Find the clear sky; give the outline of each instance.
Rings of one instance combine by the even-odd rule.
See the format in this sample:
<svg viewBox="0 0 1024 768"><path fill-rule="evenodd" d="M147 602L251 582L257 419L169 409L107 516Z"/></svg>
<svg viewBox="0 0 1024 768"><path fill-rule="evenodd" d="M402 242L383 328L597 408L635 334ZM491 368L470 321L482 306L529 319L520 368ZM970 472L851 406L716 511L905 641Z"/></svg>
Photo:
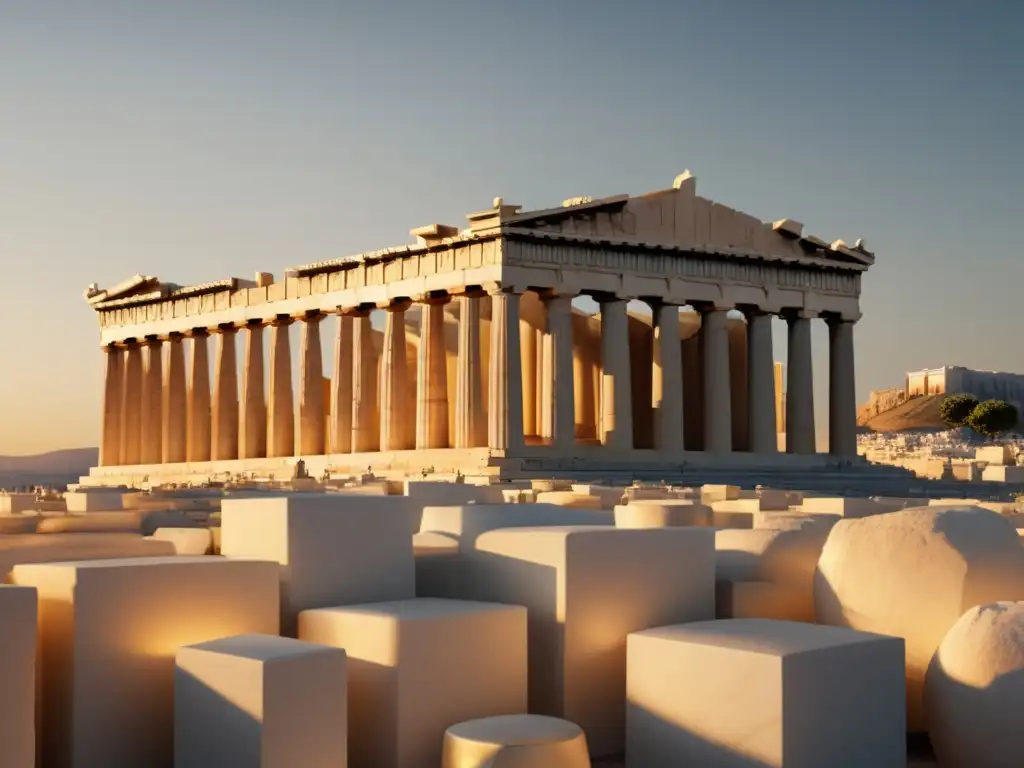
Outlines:
<svg viewBox="0 0 1024 768"><path fill-rule="evenodd" d="M878 260L865 279L857 341L859 401L872 389L900 385L904 370L946 364L1024 372L1024 343L1015 324L1024 283L1024 45L1024 4L1016 0L792 0L629 0L416 0L346 3L339 0L2 0L0 18L0 453L28 453L97 443L102 367L95 319L81 298L87 283L109 286L139 271L183 284L266 271L409 241L408 229L431 222L459 222L498 195L527 207L547 207L575 195L601 196L666 188L687 167L698 176L698 193L767 220L790 216L825 240L863 238ZM819 418L825 408L825 328L815 338Z"/></svg>

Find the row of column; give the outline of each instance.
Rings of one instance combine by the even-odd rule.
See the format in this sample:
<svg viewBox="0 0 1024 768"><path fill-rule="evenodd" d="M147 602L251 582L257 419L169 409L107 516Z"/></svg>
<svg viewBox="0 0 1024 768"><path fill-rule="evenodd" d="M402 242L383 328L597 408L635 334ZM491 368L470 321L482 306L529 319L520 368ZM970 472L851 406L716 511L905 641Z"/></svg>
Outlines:
<svg viewBox="0 0 1024 768"><path fill-rule="evenodd" d="M536 365L535 334L520 335L520 295L507 289L492 290L488 392L482 392L479 292L460 295L454 435L449 435L449 403L444 321L445 294L418 297L422 305L415 413L408 413L405 313L412 301L400 298L381 307L386 313L379 373L369 306L339 311L327 423L320 332L321 312L301 314L298 430L292 384L289 327L296 318L281 315L270 321L269 381L264 389L263 320L217 329L212 393L210 388L207 329L189 331L191 359L187 378L183 333L107 347L101 464L133 465L397 450L488 447L505 451L522 445L524 404L531 424L539 407L543 438L555 449L573 453L576 442L572 296L545 295L546 328L541 337L540 372L522 367ZM631 364L627 300L613 296L597 297L601 312L601 367L599 436L603 444L618 452L634 448L633 397L649 395L631 392ZM670 455L684 451L683 369L679 333L679 306L652 300L654 335L650 401L654 412L654 448ZM700 333L704 402L704 450L719 454L733 450L728 309L697 307L702 316ZM771 314L747 311L750 451L760 454L777 452ZM787 452L801 454L816 452L810 314L786 313L789 332L787 415ZM853 323L830 318L830 453L845 456L856 455ZM236 335L244 330L241 400L237 381Z"/></svg>
<svg viewBox="0 0 1024 768"><path fill-rule="evenodd" d="M324 394L319 311L301 315L298 426L295 421L289 328L295 318L281 316L270 321L269 383L264 392L263 321L243 325L245 341L240 403L238 393L235 326L217 327L212 394L210 388L207 329L189 331L191 357L187 382L183 333L107 346L101 455L102 465L154 464L323 454L436 448L492 448L503 451L522 443L522 403L519 318L519 294L497 289L491 292L491 323L488 392L483 393L480 344L480 291L455 298L460 302L455 433L449 436L449 405L443 308L450 296L423 296L415 413L408 414L405 313L412 301L403 299L387 303L379 377L369 306L341 312L335 342L329 425Z"/></svg>

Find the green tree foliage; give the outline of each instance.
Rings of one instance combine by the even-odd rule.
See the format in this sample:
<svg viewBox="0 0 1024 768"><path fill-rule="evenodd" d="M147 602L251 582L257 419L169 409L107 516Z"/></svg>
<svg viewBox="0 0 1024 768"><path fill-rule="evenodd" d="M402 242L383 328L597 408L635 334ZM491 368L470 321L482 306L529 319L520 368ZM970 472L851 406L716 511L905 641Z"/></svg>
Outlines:
<svg viewBox="0 0 1024 768"><path fill-rule="evenodd" d="M940 415L944 422L952 428L966 426L970 415L980 403L972 394L953 394L945 397L940 406Z"/></svg>
<svg viewBox="0 0 1024 768"><path fill-rule="evenodd" d="M998 400L987 400L976 406L967 419L967 425L976 432L990 438L994 438L1003 433L1011 430L1018 424L1019 414L1016 407L1004 401Z"/></svg>

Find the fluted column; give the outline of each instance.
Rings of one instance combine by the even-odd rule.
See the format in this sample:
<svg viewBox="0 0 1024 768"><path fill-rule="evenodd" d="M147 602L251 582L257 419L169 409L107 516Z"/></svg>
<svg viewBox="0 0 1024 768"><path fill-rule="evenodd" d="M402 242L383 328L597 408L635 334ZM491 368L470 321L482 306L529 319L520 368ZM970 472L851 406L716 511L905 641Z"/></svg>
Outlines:
<svg viewBox="0 0 1024 768"><path fill-rule="evenodd" d="M143 372L140 435L140 464L160 464L162 457L162 342L155 337L147 337L143 362Z"/></svg>
<svg viewBox="0 0 1024 768"><path fill-rule="evenodd" d="M652 405L654 412L654 447L658 450L670 453L681 453L684 449L683 378L679 315L679 306L655 301L652 385Z"/></svg>
<svg viewBox="0 0 1024 768"><path fill-rule="evenodd" d="M120 437L121 441L120 456L122 465L134 465L140 463L140 430L142 379L142 348L135 340L125 341L123 356L121 396L121 408Z"/></svg>
<svg viewBox="0 0 1024 768"><path fill-rule="evenodd" d="M629 450L634 447L632 418L631 367L630 347L628 329L627 300L615 297L600 301L601 345L602 349L601 402L601 415L600 436L603 444L615 450Z"/></svg>
<svg viewBox="0 0 1024 768"><path fill-rule="evenodd" d="M326 416L325 412L322 349L320 334L320 323L324 316L318 312L310 312L302 316L300 342L300 385L299 408L299 451L301 455L321 455L326 453Z"/></svg>
<svg viewBox="0 0 1024 768"><path fill-rule="evenodd" d="M571 296L552 296L545 300L547 311L547 331L545 340L547 363L550 367L548 402L546 413L548 420L546 432L551 435L552 446L570 451L575 445L575 401Z"/></svg>
<svg viewBox="0 0 1024 768"><path fill-rule="evenodd" d="M338 314L334 351L333 373L331 383L330 419L331 423L330 438L332 453L349 453L352 449L352 379L353 327L354 318L346 314Z"/></svg>
<svg viewBox="0 0 1024 768"><path fill-rule="evenodd" d="M830 373L829 432L830 454L843 457L853 457L857 455L855 365L853 332L854 322L838 318L831 318L829 322L830 352Z"/></svg>
<svg viewBox="0 0 1024 768"><path fill-rule="evenodd" d="M212 430L212 460L232 460L238 458L239 431L239 412L236 345L237 328L232 325L218 327L214 371Z"/></svg>
<svg viewBox="0 0 1024 768"><path fill-rule="evenodd" d="M522 352L520 348L520 295L510 290L498 288L491 291L491 321L489 387L488 397L489 433L488 445L494 450L513 451L523 445L523 397Z"/></svg>
<svg viewBox="0 0 1024 768"><path fill-rule="evenodd" d="M379 388L380 430L380 451L406 450L413 447L409 427L409 415L407 411L408 395L407 354L405 324L405 312L410 302L405 299L393 301L381 308L386 309Z"/></svg>
<svg viewBox="0 0 1024 768"><path fill-rule="evenodd" d="M421 307L420 341L418 355L417 405L416 422L416 447L420 449L449 448L449 405L447 379L447 361L444 326L444 307L451 297L424 297Z"/></svg>
<svg viewBox="0 0 1024 768"><path fill-rule="evenodd" d="M242 395L239 443L241 459L267 457L267 412L265 394L264 375L263 326L262 321L252 321L245 326L245 342L243 368Z"/></svg>
<svg viewBox="0 0 1024 768"><path fill-rule="evenodd" d="M163 464L185 462L187 457L187 392L184 347L181 333L171 333L167 339L168 357L164 373L162 401L163 438L161 451Z"/></svg>
<svg viewBox="0 0 1024 768"><path fill-rule="evenodd" d="M486 440L486 424L484 418L480 340L480 317L479 300L477 296L464 295L457 298L460 305L456 394L455 448L468 448L484 446Z"/></svg>
<svg viewBox="0 0 1024 768"><path fill-rule="evenodd" d="M772 315L756 310L747 313L748 352L748 417L750 449L753 453L767 455L777 453L777 443L775 403L774 361L772 335Z"/></svg>
<svg viewBox="0 0 1024 768"><path fill-rule="evenodd" d="M294 455L295 437L295 420L291 365L291 349L289 331L292 319L286 316L278 316L271 323L268 407L267 426L268 457L286 457Z"/></svg>
<svg viewBox="0 0 1024 768"><path fill-rule="evenodd" d="M520 324L521 361L522 377L522 406L524 430L524 434L533 435L537 433L537 407L538 353L537 334L533 326L521 317Z"/></svg>
<svg viewBox="0 0 1024 768"><path fill-rule="evenodd" d="M377 451L379 446L379 432L377 428L377 409L376 374L377 358L373 343L373 333L369 313L365 312L354 317L352 381L353 380L352 414L352 450L357 453Z"/></svg>
<svg viewBox="0 0 1024 768"><path fill-rule="evenodd" d="M701 339L701 349L703 357L703 385L705 407L704 430L704 451L715 453L727 453L732 451L732 430L730 360L728 325L728 308L716 308L702 310Z"/></svg>
<svg viewBox="0 0 1024 768"><path fill-rule="evenodd" d="M121 438L120 440L123 375L123 356L119 348L111 344L103 347L105 362L104 387L101 420L102 438L101 436L99 466L113 466L120 463Z"/></svg>
<svg viewBox="0 0 1024 768"><path fill-rule="evenodd" d="M190 332L191 342L191 356L187 402L188 425L187 430L187 461L192 462L209 461L211 454L211 402L208 351L208 332L204 329L195 329Z"/></svg>
<svg viewBox="0 0 1024 768"><path fill-rule="evenodd" d="M788 315L788 351L786 413L786 451L792 454L812 454L816 452L811 333L811 315L802 311Z"/></svg>

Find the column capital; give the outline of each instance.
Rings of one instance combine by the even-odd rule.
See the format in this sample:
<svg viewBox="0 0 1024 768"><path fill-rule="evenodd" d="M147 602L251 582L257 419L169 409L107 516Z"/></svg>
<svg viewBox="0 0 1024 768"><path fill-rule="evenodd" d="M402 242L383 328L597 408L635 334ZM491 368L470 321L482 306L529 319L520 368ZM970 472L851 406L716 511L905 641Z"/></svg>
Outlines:
<svg viewBox="0 0 1024 768"><path fill-rule="evenodd" d="M828 325L833 325L848 324L852 325L856 323L862 318L862 314L858 312L856 313L822 313L822 316Z"/></svg>
<svg viewBox="0 0 1024 768"><path fill-rule="evenodd" d="M703 302L697 301L688 303L699 313L704 314L715 312L728 312L736 309L732 304L713 302Z"/></svg>
<svg viewBox="0 0 1024 768"><path fill-rule="evenodd" d="M237 332L239 324L235 323L223 323L210 330L214 333L221 334L232 334Z"/></svg>
<svg viewBox="0 0 1024 768"><path fill-rule="evenodd" d="M783 308L780 314L787 320L805 319L809 320L818 318L821 314L819 311L811 310L804 308Z"/></svg>
<svg viewBox="0 0 1024 768"><path fill-rule="evenodd" d="M362 303L349 307L338 307L337 312L339 316L344 316L360 318L368 316L377 306L372 303Z"/></svg>
<svg viewBox="0 0 1024 768"><path fill-rule="evenodd" d="M265 325L265 321L262 319L250 319L246 320L241 320L235 323L234 324L236 329L252 329L261 328Z"/></svg>
<svg viewBox="0 0 1024 768"><path fill-rule="evenodd" d="M487 294L486 290L478 284L465 284L467 285L450 286L447 291L453 296L466 296L470 298L478 298Z"/></svg>
<svg viewBox="0 0 1024 768"><path fill-rule="evenodd" d="M749 304L737 306L737 309L743 313L748 320L754 317L773 316L779 314L779 310L775 308Z"/></svg>
<svg viewBox="0 0 1024 768"><path fill-rule="evenodd" d="M294 321L294 317L287 315L277 315L271 318L267 324L273 327L283 327L291 325Z"/></svg>
<svg viewBox="0 0 1024 768"><path fill-rule="evenodd" d="M377 302L377 308L389 312L398 312L407 310L412 303L411 299L407 297L398 297L385 301Z"/></svg>
<svg viewBox="0 0 1024 768"><path fill-rule="evenodd" d="M438 291L432 291L427 293L414 295L412 299L415 303L433 306L441 306L446 305L452 301L453 297L446 292Z"/></svg>
<svg viewBox="0 0 1024 768"><path fill-rule="evenodd" d="M202 327L195 327L197 328L188 329L182 332L182 335L187 338L208 337L210 333L208 328Z"/></svg>
<svg viewBox="0 0 1024 768"><path fill-rule="evenodd" d="M631 296L619 295L618 293L601 291L592 291L590 294L591 298L600 305L607 303L618 302L627 302L636 298L637 297Z"/></svg>
<svg viewBox="0 0 1024 768"><path fill-rule="evenodd" d="M145 346L150 347L158 346L162 343L162 339L157 335L147 335L141 343Z"/></svg>
<svg viewBox="0 0 1024 768"><path fill-rule="evenodd" d="M325 314L317 308L312 310L308 310L294 314L293 319L308 323L315 322L319 322L324 319Z"/></svg>
<svg viewBox="0 0 1024 768"><path fill-rule="evenodd" d="M485 283L482 287L487 293L488 295L505 294L510 294L521 295L524 291L517 286L508 284L503 284L494 282L496 283Z"/></svg>
<svg viewBox="0 0 1024 768"><path fill-rule="evenodd" d="M183 332L178 331L171 331L164 334L160 334L157 338L162 342L179 342L186 336Z"/></svg>

